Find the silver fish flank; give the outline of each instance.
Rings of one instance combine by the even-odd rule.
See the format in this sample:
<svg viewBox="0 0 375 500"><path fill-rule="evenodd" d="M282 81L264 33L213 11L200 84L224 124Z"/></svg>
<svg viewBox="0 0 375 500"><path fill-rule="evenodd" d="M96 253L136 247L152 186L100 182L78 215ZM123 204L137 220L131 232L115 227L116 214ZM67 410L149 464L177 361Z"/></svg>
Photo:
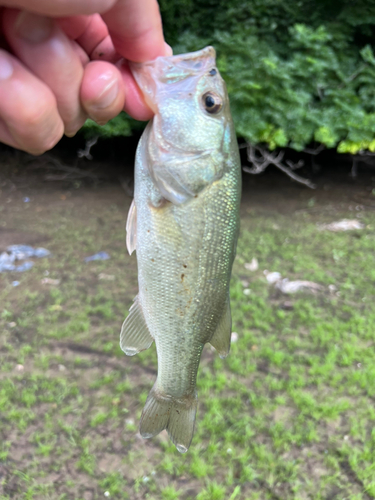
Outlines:
<svg viewBox="0 0 375 500"><path fill-rule="evenodd" d="M120 344L125 353L130 356L148 348L155 341L158 360L158 372L157 379L147 399L141 418L140 433L145 438L153 437L165 429L180 452L187 452L192 439L197 405L196 379L201 355L205 343L210 343L222 358L227 356L230 348L231 322L229 295L229 282L238 238L241 177L239 153L225 85L216 67L214 48L208 47L198 52L168 57L159 57L154 61L130 66L135 78L147 102L156 114L143 133L137 149L135 169L135 192L127 223L127 246L130 254L136 249L138 269L139 292L122 327Z"/></svg>

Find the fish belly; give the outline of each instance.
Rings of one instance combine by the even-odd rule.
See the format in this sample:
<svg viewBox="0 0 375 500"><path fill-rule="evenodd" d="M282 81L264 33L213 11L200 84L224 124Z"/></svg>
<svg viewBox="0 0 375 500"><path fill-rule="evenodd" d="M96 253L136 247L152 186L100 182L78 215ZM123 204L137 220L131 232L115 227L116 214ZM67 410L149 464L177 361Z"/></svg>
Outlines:
<svg viewBox="0 0 375 500"><path fill-rule="evenodd" d="M167 202L156 208L146 201L149 191L145 183L141 183L139 197L136 198L137 214L137 252L139 283L139 298L150 333L155 340L158 358L158 385L162 391L175 397L181 397L194 392L198 367L203 345L210 340L215 331L228 299L230 274L234 255L233 244L236 222L231 211L227 210L223 190L227 183L224 179L209 187L196 198L185 204L177 206Z"/></svg>

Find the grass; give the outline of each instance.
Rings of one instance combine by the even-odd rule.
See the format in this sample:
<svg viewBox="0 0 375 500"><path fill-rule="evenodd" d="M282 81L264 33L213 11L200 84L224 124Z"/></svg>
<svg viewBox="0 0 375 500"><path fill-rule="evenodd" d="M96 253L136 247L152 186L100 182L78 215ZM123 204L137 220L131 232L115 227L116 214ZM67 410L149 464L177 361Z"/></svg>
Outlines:
<svg viewBox="0 0 375 500"><path fill-rule="evenodd" d="M157 362L154 347L134 358L126 358L119 347L119 329L137 289L135 257L126 255L124 229L128 204L116 187L82 191L62 202L57 191L41 195L44 210L38 211L38 201L25 205L18 199L4 205L1 212L9 227L46 234L52 239L44 245L53 252L52 258L39 260L29 273L0 275L0 499L90 500L106 497L116 499L216 500L339 499L364 500L375 498L375 332L375 212L360 211L365 230L337 234L318 230L316 224L355 216L346 203L326 204L323 191L313 195L293 186L292 196L298 198L299 210L286 207L284 214L264 198L261 204L245 198L242 216L242 228L231 286L233 329L239 334L228 358L223 361L206 345L198 377L199 408L194 439L188 454L180 455L164 433L151 440L142 440L137 433L142 407L156 375ZM262 270L279 271L283 277L315 281L325 287L321 293L286 296L267 283ZM83 258L102 249L111 254L110 261L83 263ZM256 256L260 269L253 273L243 266ZM40 284L45 275L61 281L58 286ZM99 279L101 273L113 276L113 280ZM18 288L11 285L15 279L20 281Z"/></svg>

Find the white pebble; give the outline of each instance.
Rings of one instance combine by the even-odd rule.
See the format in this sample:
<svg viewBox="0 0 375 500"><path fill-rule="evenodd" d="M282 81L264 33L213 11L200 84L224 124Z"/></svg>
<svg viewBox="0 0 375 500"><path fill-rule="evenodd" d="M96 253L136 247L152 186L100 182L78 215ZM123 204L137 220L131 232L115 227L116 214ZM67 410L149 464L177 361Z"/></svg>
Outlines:
<svg viewBox="0 0 375 500"><path fill-rule="evenodd" d="M264 273L266 277L268 283L272 284L275 283L281 279L281 274L278 272L269 272L265 270Z"/></svg>
<svg viewBox="0 0 375 500"><path fill-rule="evenodd" d="M254 257L250 263L245 263L244 265L245 269L249 270L250 271L254 272L258 270L259 266L258 260L255 258Z"/></svg>
<svg viewBox="0 0 375 500"><path fill-rule="evenodd" d="M231 342L237 342L238 338L238 333L236 332L232 332L231 335Z"/></svg>

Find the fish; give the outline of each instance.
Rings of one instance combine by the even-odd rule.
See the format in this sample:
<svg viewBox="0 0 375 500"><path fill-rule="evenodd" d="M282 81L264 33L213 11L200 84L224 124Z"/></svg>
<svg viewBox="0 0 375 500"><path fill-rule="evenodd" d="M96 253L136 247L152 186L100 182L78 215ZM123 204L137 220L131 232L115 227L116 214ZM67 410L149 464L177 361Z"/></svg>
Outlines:
<svg viewBox="0 0 375 500"><path fill-rule="evenodd" d="M225 84L216 66L216 54L213 47L207 47L199 51L174 56L160 57L147 63L131 63L131 70L145 100L155 114L147 126L138 144L135 162L134 198L128 214L126 244L130 254L136 249L139 291L123 324L120 336L120 346L127 356L132 356L148 348L155 340L158 362L157 379L147 398L140 420L140 435L145 438L154 437L165 429L179 452L186 453L193 437L197 406L196 378L203 348L209 342L223 359L229 354L231 335L231 318L229 285L239 231L239 209L241 193L241 172L239 152Z"/></svg>

